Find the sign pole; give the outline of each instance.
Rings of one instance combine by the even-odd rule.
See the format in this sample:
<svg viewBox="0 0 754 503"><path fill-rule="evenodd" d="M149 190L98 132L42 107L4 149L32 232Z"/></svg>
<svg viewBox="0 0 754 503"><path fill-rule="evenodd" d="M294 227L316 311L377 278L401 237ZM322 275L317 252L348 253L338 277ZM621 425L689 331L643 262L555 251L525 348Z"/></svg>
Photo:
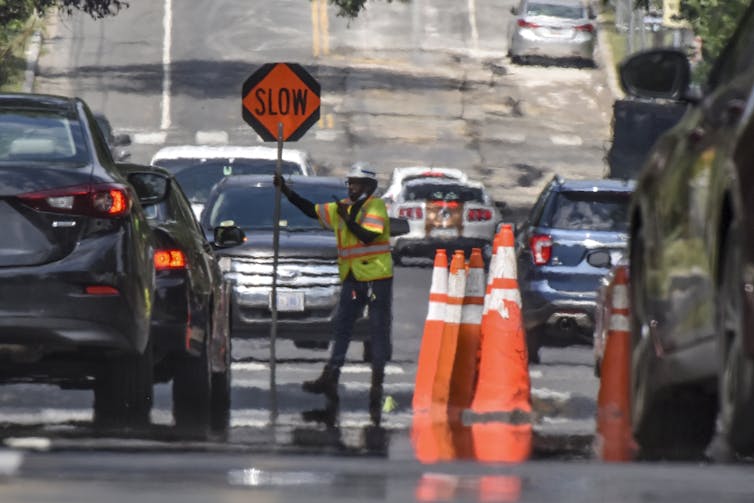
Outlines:
<svg viewBox="0 0 754 503"><path fill-rule="evenodd" d="M272 275L271 308L272 314L271 323L270 346L270 381L271 403L271 421L274 426L278 415L276 385L276 347L278 312L277 305L277 275L279 251L280 218L281 208L281 191L279 186L275 189L273 220L274 224L273 231L273 266ZM277 156L275 172L278 177L282 175L283 124L281 121L278 125L278 141Z"/></svg>

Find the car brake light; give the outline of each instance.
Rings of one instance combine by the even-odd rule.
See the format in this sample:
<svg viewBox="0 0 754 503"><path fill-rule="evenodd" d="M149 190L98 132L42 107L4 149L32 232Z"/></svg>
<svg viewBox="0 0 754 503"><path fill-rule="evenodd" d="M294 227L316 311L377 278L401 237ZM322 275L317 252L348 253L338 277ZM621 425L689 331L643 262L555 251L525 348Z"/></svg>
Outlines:
<svg viewBox="0 0 754 503"><path fill-rule="evenodd" d="M473 222L488 221L492 219L492 213L489 209L481 208L475 209L470 209L467 214L467 220Z"/></svg>
<svg viewBox="0 0 754 503"><path fill-rule="evenodd" d="M423 218L423 211L421 207L415 206L417 207L403 207L399 209L399 217L404 218L410 220L419 220Z"/></svg>
<svg viewBox="0 0 754 503"><path fill-rule="evenodd" d="M594 31L594 29L593 25L588 23L589 24L580 25L575 27L576 30L590 33Z"/></svg>
<svg viewBox="0 0 754 503"><path fill-rule="evenodd" d="M166 270L185 269L187 263L185 255L181 250L175 249L171 249L169 250L156 250L154 254L154 265L156 271Z"/></svg>
<svg viewBox="0 0 754 503"><path fill-rule="evenodd" d="M535 265L544 265L550 261L552 249L552 240L550 236L546 235L535 235L531 237L529 242L533 260Z"/></svg>
<svg viewBox="0 0 754 503"><path fill-rule="evenodd" d="M96 185L82 185L28 193L17 196L21 201L28 206L40 211L81 215L96 217L117 217L127 214L131 207L131 199L128 189L122 186L113 184L100 184Z"/></svg>
<svg viewBox="0 0 754 503"><path fill-rule="evenodd" d="M518 26L524 28L537 28L540 26L536 24L528 21L524 19L518 19L517 22Z"/></svg>
<svg viewBox="0 0 754 503"><path fill-rule="evenodd" d="M85 293L89 295L101 295L105 296L118 295L119 291L115 288L110 286L102 285L89 285L85 287Z"/></svg>

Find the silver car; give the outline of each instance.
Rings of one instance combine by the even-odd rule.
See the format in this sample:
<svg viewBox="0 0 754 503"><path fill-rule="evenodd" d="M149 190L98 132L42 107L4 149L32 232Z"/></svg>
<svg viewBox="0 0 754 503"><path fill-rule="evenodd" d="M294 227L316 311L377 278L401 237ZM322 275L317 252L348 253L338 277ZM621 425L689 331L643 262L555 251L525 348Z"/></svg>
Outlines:
<svg viewBox="0 0 754 503"><path fill-rule="evenodd" d="M514 17L510 31L509 55L514 63L523 62L531 57L576 59L594 65L594 50L596 38L596 27L593 21L595 17L589 5L580 0L521 0L519 6L510 8Z"/></svg>

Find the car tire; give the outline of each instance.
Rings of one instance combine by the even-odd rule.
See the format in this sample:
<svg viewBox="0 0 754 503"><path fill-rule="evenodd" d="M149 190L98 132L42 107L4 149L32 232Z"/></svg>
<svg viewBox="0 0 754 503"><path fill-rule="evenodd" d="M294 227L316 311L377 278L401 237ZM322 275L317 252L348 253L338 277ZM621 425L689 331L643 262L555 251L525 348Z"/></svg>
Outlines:
<svg viewBox="0 0 754 503"><path fill-rule="evenodd" d="M199 356L185 356L178 359L175 364L172 389L174 425L180 429L202 429L209 426L212 394L212 378L208 350L210 332L206 334L203 350Z"/></svg>
<svg viewBox="0 0 754 503"><path fill-rule="evenodd" d="M123 356L109 360L96 376L94 388L94 421L98 426L107 427L139 427L148 425L153 402L153 383L154 367L152 346L150 341L146 347L143 353Z"/></svg>
<svg viewBox="0 0 754 503"><path fill-rule="evenodd" d="M740 455L749 456L754 454L754 398L754 362L745 354L743 346L743 325L741 317L743 311L742 291L736 278L740 278L740 260L736 245L738 237L735 228L730 228L724 240L724 248L721 254L721 272L717 300L717 332L721 338L722 356L719 383L719 414L722 433L731 448Z"/></svg>

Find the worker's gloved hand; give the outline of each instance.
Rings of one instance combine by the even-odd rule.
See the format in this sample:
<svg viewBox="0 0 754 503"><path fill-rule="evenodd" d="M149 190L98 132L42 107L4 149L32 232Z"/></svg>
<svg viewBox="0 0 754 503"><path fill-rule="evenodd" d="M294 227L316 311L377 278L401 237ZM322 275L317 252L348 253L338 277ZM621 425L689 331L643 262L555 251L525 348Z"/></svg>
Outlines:
<svg viewBox="0 0 754 503"><path fill-rule="evenodd" d="M274 186L278 187L284 195L288 196L291 190L288 188L282 175L274 174L273 177L273 182Z"/></svg>
<svg viewBox="0 0 754 503"><path fill-rule="evenodd" d="M350 216L348 212L348 209L349 205L340 201L336 201L338 215L346 222L350 221Z"/></svg>

